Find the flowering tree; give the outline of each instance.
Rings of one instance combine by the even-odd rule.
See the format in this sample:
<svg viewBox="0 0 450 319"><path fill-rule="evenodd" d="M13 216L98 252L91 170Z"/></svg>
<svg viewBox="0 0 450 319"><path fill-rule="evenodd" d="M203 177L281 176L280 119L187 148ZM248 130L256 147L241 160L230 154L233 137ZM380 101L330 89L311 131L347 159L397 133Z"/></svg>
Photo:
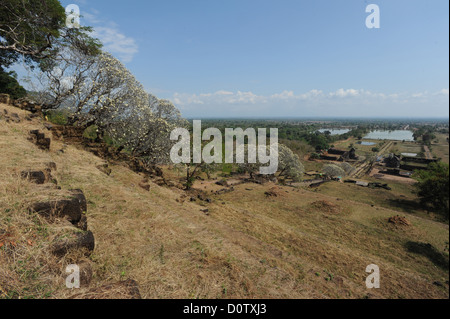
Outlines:
<svg viewBox="0 0 450 319"><path fill-rule="evenodd" d="M297 155L293 153L291 149L283 144L277 144L278 152L278 176L283 176L287 178L290 178L295 181L298 181L302 179L304 171L304 168ZM243 148L245 160L244 163L237 163L237 166L240 171L243 172L249 173L251 178L253 178L253 175L259 171L262 166L267 166L267 164L262 164L258 161L252 163L248 161L248 147ZM260 145L257 149L263 148L267 148L270 146ZM272 152L276 151L273 148L271 151Z"/></svg>
<svg viewBox="0 0 450 319"><path fill-rule="evenodd" d="M279 162L278 167L279 171L279 176L284 176L290 178L294 181L299 181L303 178L304 168L303 164L300 161L298 155L294 154L291 149L286 146L282 144L279 144L279 150L278 148L279 156Z"/></svg>
<svg viewBox="0 0 450 319"><path fill-rule="evenodd" d="M114 140L119 146L119 151L126 149L134 156L143 158L150 163L160 163L168 161L172 143L169 138L171 130L178 126L187 126L180 113L170 101L162 100L148 94L130 71L118 60L108 53L104 52L92 52L73 46L59 51L57 56L52 64L42 68L37 77L41 85L41 102L45 109L54 109L64 107L70 111L69 124L85 127L95 125L99 136L106 134Z"/></svg>
<svg viewBox="0 0 450 319"><path fill-rule="evenodd" d="M328 176L333 177L344 176L346 175L344 170L340 167L338 165L332 164L328 164L323 167L323 172Z"/></svg>
<svg viewBox="0 0 450 319"><path fill-rule="evenodd" d="M355 170L355 168L350 164L346 162L341 162L343 163L339 163L339 167L343 169L345 173L345 175L351 175Z"/></svg>

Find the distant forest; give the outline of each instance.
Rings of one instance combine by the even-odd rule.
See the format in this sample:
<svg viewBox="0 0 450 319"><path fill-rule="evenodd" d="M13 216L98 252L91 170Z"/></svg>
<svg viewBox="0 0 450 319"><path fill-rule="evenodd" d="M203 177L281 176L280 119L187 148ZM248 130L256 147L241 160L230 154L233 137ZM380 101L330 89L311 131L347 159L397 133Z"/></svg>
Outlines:
<svg viewBox="0 0 450 319"><path fill-rule="evenodd" d="M329 149L334 142L352 137L361 139L372 130L396 130L403 129L407 126L417 132L414 135L415 139L419 139L423 136L430 136L434 132L448 133L448 121L438 121L428 122L424 120L392 120L388 121L385 119L367 121L369 120L269 120L257 119L253 120L249 119L207 119L202 121L202 129L213 127L218 128L224 136L225 128L243 128L241 129L253 128L256 130L259 128L278 128L278 138L282 140L299 141L303 141L307 143L317 150ZM351 130L346 133L338 135L333 135L328 130L339 129L345 128ZM327 129L323 132L319 132L320 129ZM267 130L267 135L269 138L269 130Z"/></svg>

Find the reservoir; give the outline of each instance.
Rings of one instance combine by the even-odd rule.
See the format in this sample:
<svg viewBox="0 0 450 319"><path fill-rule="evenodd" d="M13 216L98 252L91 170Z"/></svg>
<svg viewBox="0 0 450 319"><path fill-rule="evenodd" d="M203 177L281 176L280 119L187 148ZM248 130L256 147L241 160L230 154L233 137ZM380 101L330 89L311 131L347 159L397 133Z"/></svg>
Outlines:
<svg viewBox="0 0 450 319"><path fill-rule="evenodd" d="M330 135L339 135L347 133L351 130L349 129L328 129L324 128L326 129L319 129L318 132L323 133L327 131L328 131L332 134Z"/></svg>
<svg viewBox="0 0 450 319"><path fill-rule="evenodd" d="M413 131L403 130L395 130L391 131L383 130L376 130L371 132L367 135L363 137L366 139L387 140L408 141L414 141L413 135Z"/></svg>
<svg viewBox="0 0 450 319"><path fill-rule="evenodd" d="M415 153L401 153L401 155L409 157L415 157L419 154Z"/></svg>
<svg viewBox="0 0 450 319"><path fill-rule="evenodd" d="M377 144L377 143L374 142L362 141L357 144L359 144L363 145L370 146Z"/></svg>

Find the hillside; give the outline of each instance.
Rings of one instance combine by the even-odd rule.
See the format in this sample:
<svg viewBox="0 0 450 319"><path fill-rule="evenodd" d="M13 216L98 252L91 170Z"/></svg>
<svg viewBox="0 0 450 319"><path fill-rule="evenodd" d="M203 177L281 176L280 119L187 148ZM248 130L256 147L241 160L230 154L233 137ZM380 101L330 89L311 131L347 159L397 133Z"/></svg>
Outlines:
<svg viewBox="0 0 450 319"><path fill-rule="evenodd" d="M105 161L78 146L55 139L39 117L26 120L29 112L0 103L0 297L5 298L47 298L88 297L97 288L131 279L136 281L141 298L448 298L448 245L449 225L401 211L328 195L302 188L267 184L243 183L233 186L233 190L218 194L211 192L222 188L197 181L195 187L206 192L194 201L193 195L175 187L159 186L150 178L148 191L139 185L145 177L118 163L108 165L111 173L100 170ZM28 210L31 204L42 201L73 196L70 189L80 189L87 198L87 228L95 237L95 249L89 254L74 252L57 256L50 251L55 240L74 231L64 220L51 220ZM65 266L82 260L91 265L92 279L89 284L73 291L65 287ZM48 166L57 184L50 182L38 185L20 177L23 170L45 170ZM369 263L378 265L381 273L380 289L366 289L366 267ZM38 130L51 139L50 151L42 150L28 140L30 130ZM388 223L388 219L397 215L405 216L410 225ZM5 122L5 109L9 115L16 112L21 120Z"/></svg>

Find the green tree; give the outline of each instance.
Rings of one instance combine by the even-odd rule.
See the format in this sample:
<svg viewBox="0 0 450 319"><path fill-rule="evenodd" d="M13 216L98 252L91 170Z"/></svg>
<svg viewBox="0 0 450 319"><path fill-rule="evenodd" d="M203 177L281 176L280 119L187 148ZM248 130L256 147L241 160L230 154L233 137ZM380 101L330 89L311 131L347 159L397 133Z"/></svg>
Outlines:
<svg viewBox="0 0 450 319"><path fill-rule="evenodd" d="M322 134L314 134L309 137L309 142L311 146L315 147L316 151L324 150L329 148L329 146L327 138Z"/></svg>
<svg viewBox="0 0 450 319"><path fill-rule="evenodd" d="M426 132L426 133L422 135L422 137L423 143L429 145L431 143L432 139L436 138L436 136L430 132Z"/></svg>
<svg viewBox="0 0 450 319"><path fill-rule="evenodd" d="M443 215L448 221L449 215L449 165L445 163L439 162L437 163L431 163L427 170L420 170L416 172L416 178L418 182L416 186L420 200L423 205L430 206L435 211Z"/></svg>
<svg viewBox="0 0 450 319"><path fill-rule="evenodd" d="M16 78L17 76L14 71L9 72L5 72L1 66L0 67L0 93L4 93L9 94L11 98L16 99L24 97L27 95L27 91L19 84Z"/></svg>
<svg viewBox="0 0 450 319"><path fill-rule="evenodd" d="M19 60L22 56L28 62L37 61L45 57L54 42L60 35L60 30L64 27L66 15L64 9L58 0L2 0L0 4L0 65L8 66Z"/></svg>

